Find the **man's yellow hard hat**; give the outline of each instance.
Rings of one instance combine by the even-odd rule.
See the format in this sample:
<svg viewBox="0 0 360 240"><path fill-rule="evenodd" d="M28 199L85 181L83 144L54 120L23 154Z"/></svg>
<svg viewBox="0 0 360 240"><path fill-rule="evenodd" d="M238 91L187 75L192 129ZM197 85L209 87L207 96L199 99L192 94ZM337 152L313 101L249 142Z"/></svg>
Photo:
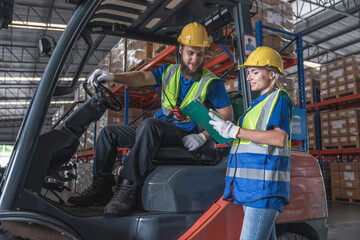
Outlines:
<svg viewBox="0 0 360 240"><path fill-rule="evenodd" d="M277 68L278 69L279 73L283 75L285 74L283 66L283 61L279 53L273 49L269 47L265 46L262 46L257 48L249 55L247 59L243 65L239 65L240 68L249 67L264 67L268 66Z"/></svg>
<svg viewBox="0 0 360 240"><path fill-rule="evenodd" d="M192 22L192 23L187 24L183 29L180 36L178 38L178 42L182 43L184 45L198 47L209 47L210 45L210 38L209 40L208 34L205 28L200 24L196 22Z"/></svg>

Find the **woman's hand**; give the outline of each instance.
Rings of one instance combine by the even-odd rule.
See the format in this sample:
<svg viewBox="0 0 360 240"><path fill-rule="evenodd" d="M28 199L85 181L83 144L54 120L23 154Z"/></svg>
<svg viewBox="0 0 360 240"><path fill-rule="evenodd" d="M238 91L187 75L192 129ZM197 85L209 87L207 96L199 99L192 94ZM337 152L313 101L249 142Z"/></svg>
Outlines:
<svg viewBox="0 0 360 240"><path fill-rule="evenodd" d="M209 124L213 125L214 128L222 137L227 138L232 138L236 139L238 134L240 130L240 127L232 123L233 122L223 120L213 109L210 109L209 114L212 120L209 121Z"/></svg>

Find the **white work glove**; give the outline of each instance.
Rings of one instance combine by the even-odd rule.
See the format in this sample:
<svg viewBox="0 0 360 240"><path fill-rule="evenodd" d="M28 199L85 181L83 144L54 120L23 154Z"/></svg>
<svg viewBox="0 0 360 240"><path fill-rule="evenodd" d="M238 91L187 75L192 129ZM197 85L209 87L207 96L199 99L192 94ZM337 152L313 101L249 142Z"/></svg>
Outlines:
<svg viewBox="0 0 360 240"><path fill-rule="evenodd" d="M213 125L214 128L222 137L227 138L231 138L236 139L237 137L237 135L240 129L240 127L229 121L226 121L222 119L222 118L218 116L217 112L216 112L212 109L210 109L209 114L212 120L209 121L209 124Z"/></svg>
<svg viewBox="0 0 360 240"><path fill-rule="evenodd" d="M188 148L189 151L193 151L205 144L206 140L207 142L205 135L201 133L197 134L191 134L186 136L182 138L183 143L186 148Z"/></svg>
<svg viewBox="0 0 360 240"><path fill-rule="evenodd" d="M98 83L99 82L103 83L104 82L112 82L114 79L114 75L105 71L100 69L96 69L90 77L88 78L87 83L93 85L91 86L97 87Z"/></svg>

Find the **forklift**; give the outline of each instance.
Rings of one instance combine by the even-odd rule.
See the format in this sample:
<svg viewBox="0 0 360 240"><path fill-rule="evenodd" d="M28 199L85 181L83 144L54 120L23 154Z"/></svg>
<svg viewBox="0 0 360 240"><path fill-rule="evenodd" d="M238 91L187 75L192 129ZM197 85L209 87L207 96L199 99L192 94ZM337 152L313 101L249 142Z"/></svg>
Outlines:
<svg viewBox="0 0 360 240"><path fill-rule="evenodd" d="M42 130L44 122L52 98L72 93L76 88L81 73L95 45L92 34L103 34L138 40L148 41L177 46L177 38L182 28L187 24L194 21L201 23L207 30L213 40L213 44L243 46L243 34L252 34L251 16L255 14L250 11L255 1L245 0L79 0L70 2L76 5L76 9L54 50L26 113L21 127L8 165L1 181L0 212L1 229L12 239L56 239L103 240L126 239L130 240L211 239L239 239L243 216L242 207L222 199L229 148L224 147L216 148L215 142L210 142L195 154L182 147L162 148L158 151L155 159L156 167L148 176L141 190L141 200L138 204L138 210L127 216L103 216L103 206L72 206L66 203L62 195L68 188L60 182L71 180L77 176L61 176L60 171L69 167L69 162L78 149L80 137L92 122L96 122L109 109L116 111L122 111L122 102L107 88L100 84L92 93L88 88L86 82L82 84L90 98L83 103L58 126L46 131ZM327 200L321 170L316 159L305 151L293 150L291 156L290 202L278 217L276 223L278 239L298 239L321 240L327 239ZM71 83L63 84L59 77L68 70L67 60L80 45L83 50L80 62L76 67ZM247 109L254 97L246 81L246 73L243 68L239 72L241 89L242 109ZM234 50L234 66L245 61L244 49L237 46ZM224 28L231 23L234 25L233 38L227 36ZM52 191L58 198L51 198L43 192ZM50 177L59 180L58 182L46 181Z"/></svg>

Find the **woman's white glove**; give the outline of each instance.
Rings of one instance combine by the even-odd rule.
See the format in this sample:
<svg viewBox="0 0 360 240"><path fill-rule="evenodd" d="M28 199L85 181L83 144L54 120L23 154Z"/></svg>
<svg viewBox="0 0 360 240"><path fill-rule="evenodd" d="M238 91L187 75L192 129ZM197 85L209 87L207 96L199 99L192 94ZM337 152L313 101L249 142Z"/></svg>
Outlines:
<svg viewBox="0 0 360 240"><path fill-rule="evenodd" d="M105 71L100 69L96 69L90 77L88 78L87 83L93 85L91 86L97 87L99 81L100 82L112 82L114 79L114 75Z"/></svg>
<svg viewBox="0 0 360 240"><path fill-rule="evenodd" d="M227 138L231 138L236 139L240 129L240 127L229 121L226 121L219 117L217 112L216 112L212 109L210 109L209 114L212 120L209 121L209 124L213 125L214 128L222 137Z"/></svg>
<svg viewBox="0 0 360 240"><path fill-rule="evenodd" d="M193 151L205 144L206 140L207 142L205 135L201 133L197 134L191 134L183 137L182 140L185 147L188 148L189 151Z"/></svg>

